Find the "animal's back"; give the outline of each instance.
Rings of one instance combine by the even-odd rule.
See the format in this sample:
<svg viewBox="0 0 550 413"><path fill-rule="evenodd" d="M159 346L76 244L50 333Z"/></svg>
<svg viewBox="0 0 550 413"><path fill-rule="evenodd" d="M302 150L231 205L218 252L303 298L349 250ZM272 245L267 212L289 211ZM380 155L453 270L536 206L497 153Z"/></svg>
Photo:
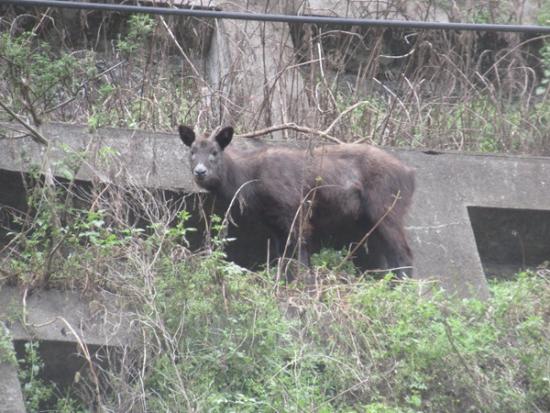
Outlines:
<svg viewBox="0 0 550 413"><path fill-rule="evenodd" d="M399 194L403 201L397 204L395 208L407 210L414 191L414 170L406 166L393 156L383 150L367 144L322 145L312 150L295 148L266 146L249 150L237 150L231 153L232 158L246 171L248 180L258 180L259 195L273 200L286 206L297 208L300 202L310 193L316 190L320 199L324 204L323 208L328 210L336 208L354 214L353 210L371 194L383 199L383 203L389 206L393 200L394 195Z"/></svg>
<svg viewBox="0 0 550 413"><path fill-rule="evenodd" d="M382 149L366 144L344 144L342 145L330 145L316 148L314 153L315 165L314 173L318 181L320 176L327 185L331 184L345 188L353 188L359 185L364 197L372 197L374 193L379 198L384 198L384 203L392 203L394 195L399 194L402 201L399 208L408 208L414 189L414 170L405 165L395 157Z"/></svg>
<svg viewBox="0 0 550 413"><path fill-rule="evenodd" d="M348 181L361 180L356 166L351 166L350 161L355 164L356 160L348 159L346 154L336 153L320 153L316 150L310 150L298 148L280 147L266 147L252 151L238 151L232 156L236 163L246 172L248 179L254 179L258 181L260 191L265 191L277 198L292 198L293 202L299 202L314 188L323 188L333 186L345 187Z"/></svg>

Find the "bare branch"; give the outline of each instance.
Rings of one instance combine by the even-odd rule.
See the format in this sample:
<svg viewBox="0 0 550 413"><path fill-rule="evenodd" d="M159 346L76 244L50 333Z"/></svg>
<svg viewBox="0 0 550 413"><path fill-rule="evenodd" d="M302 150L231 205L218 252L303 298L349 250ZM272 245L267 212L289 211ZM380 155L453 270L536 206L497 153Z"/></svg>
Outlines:
<svg viewBox="0 0 550 413"><path fill-rule="evenodd" d="M185 60L188 63L194 74L197 78L202 79L200 73L194 65L191 60L187 55L178 41L170 28L166 22L164 18L165 17L160 16L160 20L168 34L173 41L178 50Z"/></svg>
<svg viewBox="0 0 550 413"><path fill-rule="evenodd" d="M317 135L321 137L336 143L342 144L344 142L337 138L329 134L325 131L322 131L304 126L298 125L294 123L288 123L276 125L266 128L243 134L239 134L234 136L241 138L251 138L261 136L275 131L284 130L288 129L303 133Z"/></svg>
<svg viewBox="0 0 550 413"><path fill-rule="evenodd" d="M328 134L337 123L347 114L357 108L365 104L369 103L368 101L364 100L360 101L349 107L340 113L336 118L323 132L323 133Z"/></svg>
<svg viewBox="0 0 550 413"><path fill-rule="evenodd" d="M18 122L29 131L32 139L36 142L45 146L49 146L50 142L35 128L31 125L26 122L1 101L0 102L0 106Z"/></svg>
<svg viewBox="0 0 550 413"><path fill-rule="evenodd" d="M85 80L82 84L77 87L76 91L73 96L51 108L47 108L43 113L46 114L52 112L61 108L65 106L73 101L78 97L78 93L89 84L89 83L98 79L104 75L112 71L121 65L128 62L124 61L121 61L117 63L98 74L90 78Z"/></svg>

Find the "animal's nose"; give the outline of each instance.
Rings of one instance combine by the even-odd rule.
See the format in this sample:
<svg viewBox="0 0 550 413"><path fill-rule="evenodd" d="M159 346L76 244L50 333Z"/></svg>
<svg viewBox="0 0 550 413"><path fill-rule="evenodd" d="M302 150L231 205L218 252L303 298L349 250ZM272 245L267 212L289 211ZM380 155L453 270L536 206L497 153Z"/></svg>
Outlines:
<svg viewBox="0 0 550 413"><path fill-rule="evenodd" d="M207 170L205 166L203 165L199 165L195 167L194 171L194 175L198 177L203 177L207 174Z"/></svg>

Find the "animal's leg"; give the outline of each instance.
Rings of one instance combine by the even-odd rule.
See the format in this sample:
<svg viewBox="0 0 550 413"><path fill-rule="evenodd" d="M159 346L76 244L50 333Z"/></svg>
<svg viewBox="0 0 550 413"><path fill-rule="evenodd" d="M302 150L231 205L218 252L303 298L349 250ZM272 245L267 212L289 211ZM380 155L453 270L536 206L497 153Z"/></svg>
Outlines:
<svg viewBox="0 0 550 413"><path fill-rule="evenodd" d="M309 247L308 243L304 242L300 242L299 245L298 250L299 252L298 259L301 265L305 267L309 268L310 264L310 258Z"/></svg>
<svg viewBox="0 0 550 413"><path fill-rule="evenodd" d="M312 241L312 235L313 229L309 219L304 217L299 228L294 232L294 241L296 246L298 250L298 259L300 263L308 269L310 265L310 252Z"/></svg>
<svg viewBox="0 0 550 413"><path fill-rule="evenodd" d="M286 245L286 257L294 257L297 259L286 273L287 282L293 281L300 272L304 270L308 271L310 263L311 243L311 228L309 222L302 222L299 228L294 228L291 232L289 236L285 238L285 242L283 244L283 250ZM282 253L282 258L285 258Z"/></svg>
<svg viewBox="0 0 550 413"><path fill-rule="evenodd" d="M412 265L413 261L412 257L412 253L406 239L403 227L398 223L390 218L386 221L381 223L376 232L378 233L376 238L379 243L379 248L383 251L389 268L394 270L398 278L411 277L413 270Z"/></svg>
<svg viewBox="0 0 550 413"><path fill-rule="evenodd" d="M281 236L277 234L272 234L272 236L270 237L273 248L275 254L275 258L280 258L283 256L286 239L286 237Z"/></svg>
<svg viewBox="0 0 550 413"><path fill-rule="evenodd" d="M278 261L279 269L284 272L284 276L287 282L292 282L295 278L295 272L291 267L289 262L286 258L293 256L297 249L297 246L294 234L290 235L286 232L276 227L271 227L271 235L270 237L274 253L274 258Z"/></svg>
<svg viewBox="0 0 550 413"><path fill-rule="evenodd" d="M288 282L293 281L299 273L303 270L308 270L310 262L310 254L309 249L307 243L303 242L300 240L291 239L288 245L287 251L286 255L281 254L280 258L284 259L286 257L296 257L296 261L288 263L290 264L286 272L286 278Z"/></svg>
<svg viewBox="0 0 550 413"><path fill-rule="evenodd" d="M388 266L383 247L383 242L377 232L378 231L374 231L369 237L366 242L367 252L368 265L368 269L377 270L388 268ZM370 229L370 225L365 229L365 234Z"/></svg>

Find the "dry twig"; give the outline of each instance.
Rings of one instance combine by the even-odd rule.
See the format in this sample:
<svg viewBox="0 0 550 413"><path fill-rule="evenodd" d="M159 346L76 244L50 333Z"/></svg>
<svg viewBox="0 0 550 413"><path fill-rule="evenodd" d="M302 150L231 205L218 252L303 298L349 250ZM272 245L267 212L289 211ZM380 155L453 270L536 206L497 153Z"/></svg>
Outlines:
<svg viewBox="0 0 550 413"><path fill-rule="evenodd" d="M26 122L22 119L6 105L0 100L0 106L9 114L19 123L30 132L30 135L33 140L41 145L48 146L50 142L35 128L31 125Z"/></svg>

